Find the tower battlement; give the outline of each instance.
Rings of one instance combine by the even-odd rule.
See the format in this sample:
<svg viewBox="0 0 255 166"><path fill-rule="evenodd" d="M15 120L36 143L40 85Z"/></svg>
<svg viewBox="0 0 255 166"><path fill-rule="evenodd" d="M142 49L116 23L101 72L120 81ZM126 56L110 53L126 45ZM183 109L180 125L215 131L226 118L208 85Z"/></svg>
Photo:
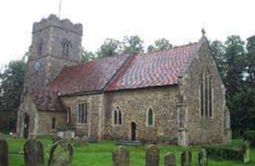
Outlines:
<svg viewBox="0 0 255 166"><path fill-rule="evenodd" d="M60 19L55 15L51 14L48 18L44 18L40 21L33 24L33 28L32 32L33 34L44 29L49 27L52 26L68 31L71 31L78 34L78 35L82 36L83 31L82 30L82 24L78 23L76 24L72 23L69 19Z"/></svg>

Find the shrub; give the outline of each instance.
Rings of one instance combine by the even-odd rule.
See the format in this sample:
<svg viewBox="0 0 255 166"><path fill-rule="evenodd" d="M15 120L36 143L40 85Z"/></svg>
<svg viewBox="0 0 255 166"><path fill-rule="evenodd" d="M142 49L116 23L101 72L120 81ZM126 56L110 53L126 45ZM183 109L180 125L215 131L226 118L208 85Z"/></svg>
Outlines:
<svg viewBox="0 0 255 166"><path fill-rule="evenodd" d="M224 160L224 159L229 160L241 160L243 159L242 150L240 149L234 149L226 147L215 147L209 146L211 147L205 147L208 156L215 159L219 159Z"/></svg>
<svg viewBox="0 0 255 166"><path fill-rule="evenodd" d="M247 140L250 144L251 147L255 147L255 130L249 130L251 131L246 131L244 134L244 140Z"/></svg>

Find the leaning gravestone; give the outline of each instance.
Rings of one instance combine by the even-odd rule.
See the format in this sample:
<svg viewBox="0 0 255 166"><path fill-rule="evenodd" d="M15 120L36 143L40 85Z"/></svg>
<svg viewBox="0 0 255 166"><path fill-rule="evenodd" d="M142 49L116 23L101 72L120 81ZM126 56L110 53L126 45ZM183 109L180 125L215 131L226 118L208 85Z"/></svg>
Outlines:
<svg viewBox="0 0 255 166"><path fill-rule="evenodd" d="M128 150L124 147L122 146L120 146L114 150L112 154L112 158L113 166L129 166L129 154Z"/></svg>
<svg viewBox="0 0 255 166"><path fill-rule="evenodd" d="M7 142L3 139L0 139L0 166L8 166L8 146Z"/></svg>
<svg viewBox="0 0 255 166"><path fill-rule="evenodd" d="M51 149L48 164L48 166L70 166L72 165L73 151L72 145L69 142L65 141L59 141L54 144Z"/></svg>
<svg viewBox="0 0 255 166"><path fill-rule="evenodd" d="M145 160L146 158L145 165L148 166L158 166L159 164L159 150L157 146L155 145L149 145L146 150L146 155Z"/></svg>
<svg viewBox="0 0 255 166"><path fill-rule="evenodd" d="M199 153L198 158L198 162L199 166L207 166L208 164L208 162L207 153L205 149L201 149L201 151Z"/></svg>
<svg viewBox="0 0 255 166"><path fill-rule="evenodd" d="M39 141L35 139L30 139L25 143L24 148L24 156L25 166L42 166L44 165L44 161L43 146L40 141Z"/></svg>
<svg viewBox="0 0 255 166"><path fill-rule="evenodd" d="M243 157L243 163L248 163L250 160L250 145L248 141L244 141L242 149Z"/></svg>
<svg viewBox="0 0 255 166"><path fill-rule="evenodd" d="M185 151L181 153L181 166L191 166L192 164L192 156L191 151L189 151L186 149Z"/></svg>
<svg viewBox="0 0 255 166"><path fill-rule="evenodd" d="M176 160L175 155L171 153L166 153L168 154L165 154L164 158L164 162L165 166L176 166Z"/></svg>

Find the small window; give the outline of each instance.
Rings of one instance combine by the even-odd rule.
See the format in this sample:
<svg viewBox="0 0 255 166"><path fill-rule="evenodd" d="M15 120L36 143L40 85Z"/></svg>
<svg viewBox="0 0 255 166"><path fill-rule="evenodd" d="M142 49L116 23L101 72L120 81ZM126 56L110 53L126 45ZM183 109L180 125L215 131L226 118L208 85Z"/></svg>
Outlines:
<svg viewBox="0 0 255 166"><path fill-rule="evenodd" d="M148 126L152 126L153 124L153 113L152 109L149 109L148 111L147 120Z"/></svg>
<svg viewBox="0 0 255 166"><path fill-rule="evenodd" d="M116 126L117 122L118 115L116 110L114 110L114 123Z"/></svg>
<svg viewBox="0 0 255 166"><path fill-rule="evenodd" d="M67 116L66 123L69 124L71 123L71 107L68 107L67 110Z"/></svg>
<svg viewBox="0 0 255 166"><path fill-rule="evenodd" d="M56 118L54 118L56 117L52 118L52 129L55 129L56 125Z"/></svg>
<svg viewBox="0 0 255 166"><path fill-rule="evenodd" d="M122 117L123 119L122 114L122 113L120 109L119 108L118 106L117 109L114 110L112 115L113 117L113 124L116 125L121 125L122 123Z"/></svg>
<svg viewBox="0 0 255 166"><path fill-rule="evenodd" d="M43 50L43 42L41 40L39 44L38 43L37 53L38 51L38 56L42 56Z"/></svg>
<svg viewBox="0 0 255 166"><path fill-rule="evenodd" d="M78 103L77 116L77 123L87 123L88 116L87 103L80 103L79 105Z"/></svg>
<svg viewBox="0 0 255 166"><path fill-rule="evenodd" d="M120 110L119 111L118 124L121 125L122 123L122 114Z"/></svg>
<svg viewBox="0 0 255 166"><path fill-rule="evenodd" d="M63 40L62 45L62 50L63 56L69 56L71 48L72 48L72 46L71 42L67 40Z"/></svg>

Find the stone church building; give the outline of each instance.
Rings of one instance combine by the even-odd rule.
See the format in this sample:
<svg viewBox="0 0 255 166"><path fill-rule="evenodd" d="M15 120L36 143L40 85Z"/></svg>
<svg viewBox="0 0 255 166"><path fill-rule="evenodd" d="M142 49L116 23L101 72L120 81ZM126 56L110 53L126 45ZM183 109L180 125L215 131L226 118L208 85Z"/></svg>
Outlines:
<svg viewBox="0 0 255 166"><path fill-rule="evenodd" d="M85 63L80 62L81 41L83 32L81 24L74 24L67 19L61 20L54 15L50 15L49 17L33 24L32 41L25 79L24 91L18 115L17 134L22 137L28 137L32 135L47 135L55 133L59 130L74 130L76 136L85 136L99 140L112 139L137 140L147 142L155 142L163 138L175 140L180 145L196 144L227 143L231 139L230 116L225 100L225 88L219 74L207 40L204 35L198 42L176 47L167 50L151 52L144 55L122 55L104 58Z"/></svg>

